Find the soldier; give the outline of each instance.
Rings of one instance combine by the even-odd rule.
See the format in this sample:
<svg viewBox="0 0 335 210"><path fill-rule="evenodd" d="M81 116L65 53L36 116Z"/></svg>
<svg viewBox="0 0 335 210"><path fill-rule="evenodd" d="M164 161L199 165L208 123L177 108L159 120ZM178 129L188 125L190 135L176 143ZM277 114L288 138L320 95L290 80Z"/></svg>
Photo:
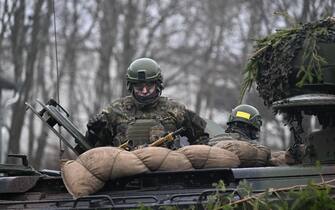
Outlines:
<svg viewBox="0 0 335 210"><path fill-rule="evenodd" d="M227 128L224 134L219 135L209 140L209 145L214 146L214 145L221 148L226 149L236 154L240 159L241 163L240 167L252 167L269 165L271 156L271 149L266 146L259 144L259 137L260 129L262 124L262 120L258 110L254 107L246 104L241 104L233 109L229 117L227 124Z"/></svg>
<svg viewBox="0 0 335 210"><path fill-rule="evenodd" d="M262 124L262 120L258 110L254 107L250 105L245 104L241 104L233 109L229 117L227 124L227 130L226 128L225 133L213 138L209 141L209 145L213 145L222 140L238 140L247 141L254 144L258 143L260 130Z"/></svg>
<svg viewBox="0 0 335 210"><path fill-rule="evenodd" d="M204 131L206 123L202 118L182 105L165 97L161 96L163 88L163 80L160 67L155 61L149 58L141 58L132 62L127 70L127 88L131 95L114 101L112 104L90 120L87 125L86 139L89 144L94 147L103 146L118 146L128 141L128 144L133 147L148 144L156 140L162 135L183 127L187 129L179 135L187 137L190 144L208 144L208 134ZM167 147L173 147L171 144ZM178 148L178 145L173 146Z"/></svg>

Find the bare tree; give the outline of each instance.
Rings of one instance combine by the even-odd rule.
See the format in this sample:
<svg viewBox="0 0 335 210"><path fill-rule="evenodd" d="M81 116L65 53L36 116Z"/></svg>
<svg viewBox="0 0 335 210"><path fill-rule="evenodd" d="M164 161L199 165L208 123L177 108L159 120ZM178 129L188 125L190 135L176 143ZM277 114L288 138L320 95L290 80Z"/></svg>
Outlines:
<svg viewBox="0 0 335 210"><path fill-rule="evenodd" d="M31 40L28 44L27 51L26 68L24 78L25 78L23 86L24 88L21 90L18 102L17 101L13 107L13 112L11 124L10 137L8 148L8 153L18 153L20 150L20 139L22 127L23 128L25 107L24 102L28 100L33 83L34 73L34 67L37 55L38 49L39 38L40 24L40 19L41 9L44 2L43 0L40 0L35 2L34 9L34 14L32 18L32 23L30 36ZM13 62L15 67L16 77L18 81L23 70L23 48L24 40L26 36L25 32L24 16L25 18L25 1L21 1L15 15L15 22L12 31L13 57Z"/></svg>
<svg viewBox="0 0 335 210"><path fill-rule="evenodd" d="M113 51L114 50L118 32L118 21L120 13L120 6L118 2L103 0L105 1L99 2L102 13L102 17L99 23L100 27L100 46L98 50L99 56L99 65L95 77L95 87L96 99L94 105L94 112L98 112L103 104L110 103L113 93L112 85L116 85L111 83L110 66L112 61Z"/></svg>
<svg viewBox="0 0 335 210"><path fill-rule="evenodd" d="M46 7L47 8L41 19L41 32L39 48L39 52L37 66L37 70L36 85L40 90L43 101L47 101L49 96L49 92L47 89L45 73L46 73L44 68L45 64L45 61L47 57L47 49L49 42L49 27L51 23L52 11L52 0L48 0ZM44 126L42 126L38 137L36 137L37 147L36 151L33 156L33 163L36 168L40 167L44 154L47 143L47 138L50 131Z"/></svg>
<svg viewBox="0 0 335 210"><path fill-rule="evenodd" d="M121 95L123 96L127 94L126 82L125 77L125 73L127 68L130 63L134 58L136 51L136 43L137 39L138 29L136 26L136 24L138 13L137 2L133 0L127 0L126 4L125 5L125 14L123 26L122 41L121 40L122 45L122 49L121 56L119 59L118 72L118 80L121 81Z"/></svg>

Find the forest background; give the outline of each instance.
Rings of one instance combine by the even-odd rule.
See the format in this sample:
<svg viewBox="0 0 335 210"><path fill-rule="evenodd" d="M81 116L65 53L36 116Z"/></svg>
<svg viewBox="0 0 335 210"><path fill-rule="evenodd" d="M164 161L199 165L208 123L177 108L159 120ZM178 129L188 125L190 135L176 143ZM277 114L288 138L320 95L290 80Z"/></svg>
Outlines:
<svg viewBox="0 0 335 210"><path fill-rule="evenodd" d="M76 125L84 132L88 119L112 101L127 94L125 82L125 73L128 66L134 59L141 57L151 57L160 64L164 77L164 95L179 101L205 118L212 120L224 127L232 108L239 104L240 91L245 66L252 52L255 41L279 29L335 15L335 1L329 0L208 0L163 0L159 1L153 0L31 0L0 0L0 163L6 162L8 154L19 153L26 154L34 168L58 168L59 150L59 139L49 131L32 112L26 111L25 102L33 103L35 99L45 102L50 98L59 98L60 103L67 109ZM243 102L253 105L259 109L263 118L261 142L275 150L286 149L290 143L289 131L283 124L281 116L274 116L272 110L264 106L256 91L252 90L244 97ZM306 129L314 129L318 126L314 119L304 120ZM70 151L66 150L65 156L73 157Z"/></svg>

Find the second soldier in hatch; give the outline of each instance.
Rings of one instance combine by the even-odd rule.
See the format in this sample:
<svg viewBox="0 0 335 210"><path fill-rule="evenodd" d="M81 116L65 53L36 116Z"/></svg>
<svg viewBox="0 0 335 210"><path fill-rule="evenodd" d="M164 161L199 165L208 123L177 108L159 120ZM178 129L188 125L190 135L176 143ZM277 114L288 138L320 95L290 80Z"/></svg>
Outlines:
<svg viewBox="0 0 335 210"><path fill-rule="evenodd" d="M168 132L172 132L182 127L186 129L181 135L187 137L190 144L206 144L208 140L208 135L204 131L206 123L203 119L193 112L187 109L182 105L165 97L161 96L163 88L163 79L160 67L155 61L149 58L141 58L132 62L127 70L127 89L131 95L118 99L96 116L89 120L87 127L86 139L89 144L94 147L103 146L118 146L128 141L129 146L135 148L142 145L149 144ZM164 145L173 148L178 147L178 145Z"/></svg>
<svg viewBox="0 0 335 210"><path fill-rule="evenodd" d="M262 120L258 110L254 107L246 104L242 104L235 107L232 111L229 117L227 124L227 128L224 134L219 135L210 140L209 145L215 145L218 141L227 140L237 140L246 141L255 144L257 144L259 140L259 135L262 124Z"/></svg>

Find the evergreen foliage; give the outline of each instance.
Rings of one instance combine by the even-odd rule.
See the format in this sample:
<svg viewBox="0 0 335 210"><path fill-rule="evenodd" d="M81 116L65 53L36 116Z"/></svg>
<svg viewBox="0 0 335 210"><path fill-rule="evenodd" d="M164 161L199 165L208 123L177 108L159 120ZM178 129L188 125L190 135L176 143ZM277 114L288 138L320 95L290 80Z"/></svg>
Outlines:
<svg viewBox="0 0 335 210"><path fill-rule="evenodd" d="M323 79L322 65L324 65L328 62L319 54L319 43L335 43L335 18L331 17L319 21L298 25L292 28L279 30L275 33L257 41L254 54L250 58L245 70L245 77L241 91L241 97L249 90L255 81L257 84L257 89L265 104L270 107L273 102L287 97L292 94L292 89L300 88L307 84L322 83Z"/></svg>
<svg viewBox="0 0 335 210"><path fill-rule="evenodd" d="M335 201L334 197L335 189L335 180L330 180L328 181L323 181L319 183L310 182L306 185L299 185L283 188L276 189L272 188L267 189L265 192L253 194L252 191L252 186L247 181L242 181L238 187L234 190L232 192L226 188L223 180L218 183L214 184L216 191L213 195L209 196L207 204L203 204L203 208L207 210L266 210L270 209L275 210L331 210L335 209ZM167 210L174 210L181 209L177 206L163 206L158 209ZM149 210L152 208L141 206L139 210ZM197 209L194 205L188 209ZM322 180L323 180L322 175L320 175Z"/></svg>

